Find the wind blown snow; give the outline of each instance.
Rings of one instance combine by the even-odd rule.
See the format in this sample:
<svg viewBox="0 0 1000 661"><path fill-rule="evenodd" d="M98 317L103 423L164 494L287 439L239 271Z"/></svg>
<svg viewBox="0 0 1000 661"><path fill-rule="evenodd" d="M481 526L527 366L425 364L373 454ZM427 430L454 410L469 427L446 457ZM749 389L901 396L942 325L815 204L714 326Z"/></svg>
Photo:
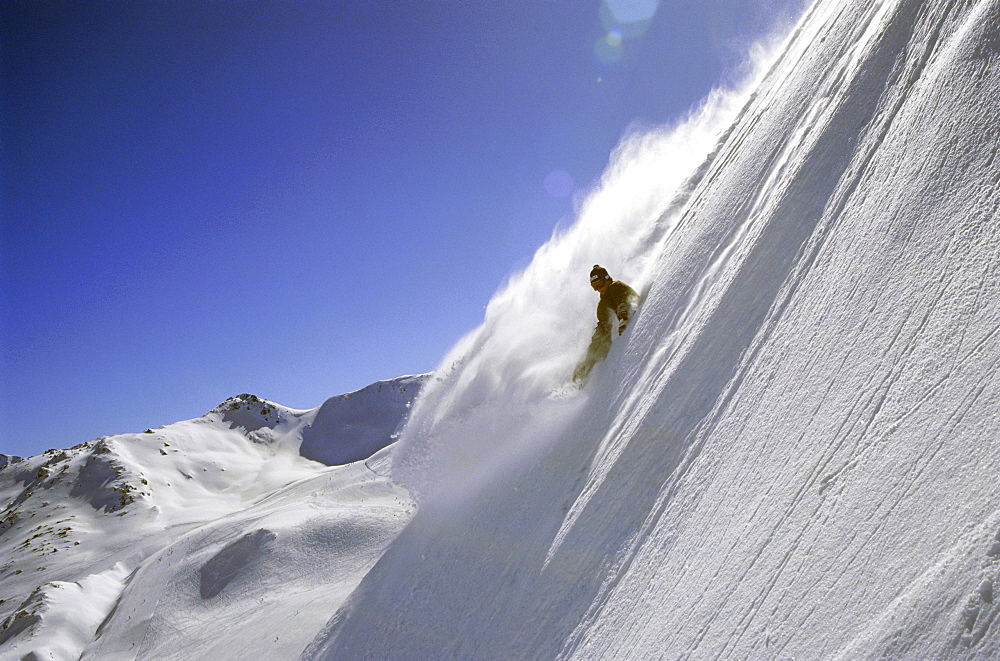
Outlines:
<svg viewBox="0 0 1000 661"><path fill-rule="evenodd" d="M649 291L655 260L681 216L683 206L708 158L745 104L781 45L774 37L769 47L752 47L744 82L734 87L714 90L706 100L675 125L629 131L612 155L608 167L596 189L580 201L577 220L540 248L527 268L512 277L488 304L483 323L450 351L417 401L394 457L394 478L424 503L433 492L441 505L458 500L482 481L497 479L506 467L529 461L576 418L588 402L568 385L574 368L584 352L597 319L594 314L597 298L587 282L591 264L598 263L642 293Z"/></svg>

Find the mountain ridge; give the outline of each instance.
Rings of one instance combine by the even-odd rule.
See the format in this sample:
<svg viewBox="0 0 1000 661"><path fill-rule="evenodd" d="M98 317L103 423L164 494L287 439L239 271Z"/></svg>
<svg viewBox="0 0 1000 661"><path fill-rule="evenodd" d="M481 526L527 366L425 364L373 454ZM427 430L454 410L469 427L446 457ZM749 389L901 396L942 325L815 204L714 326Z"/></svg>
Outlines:
<svg viewBox="0 0 1000 661"><path fill-rule="evenodd" d="M246 393L228 399L202 416L142 432L97 438L65 450L50 450L41 455L4 463L0 470L0 549L4 558L0 573L6 580L0 581L0 652L31 649L36 642L58 658L78 658L104 617L127 592L134 573L159 552L203 528L212 529L299 483L316 482L317 494L341 481L345 488L362 488L366 480L387 483L386 469L380 477L364 461L395 440L392 436L428 375L417 375L378 382L367 389L334 397L315 409L293 410ZM303 431L312 428L318 412L326 410L326 432L336 427L336 405L331 413L330 404L348 405L358 396L379 424L365 439L338 452L351 479L326 477L339 469L298 455ZM271 544L277 534L261 528L242 533L234 529L235 539L225 542L213 562L204 565L202 595L207 601L219 596L232 581L226 570L252 563L254 552ZM405 519L406 497L388 488L395 504L385 516L400 523ZM317 429L312 443L348 444ZM88 616L74 614L80 601L88 602ZM371 455L358 453L373 447Z"/></svg>

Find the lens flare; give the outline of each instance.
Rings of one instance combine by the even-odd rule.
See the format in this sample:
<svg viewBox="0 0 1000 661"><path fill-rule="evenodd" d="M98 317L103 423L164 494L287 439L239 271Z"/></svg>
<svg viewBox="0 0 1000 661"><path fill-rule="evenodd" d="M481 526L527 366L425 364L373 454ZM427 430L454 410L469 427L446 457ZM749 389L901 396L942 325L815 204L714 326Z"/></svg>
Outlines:
<svg viewBox="0 0 1000 661"><path fill-rule="evenodd" d="M659 0L603 0L600 10L600 18L606 34L595 42L594 53L600 61L606 63L615 63L624 58L625 40L641 37L648 29L659 7Z"/></svg>
<svg viewBox="0 0 1000 661"><path fill-rule="evenodd" d="M613 17L619 22L624 24L641 22L650 20L655 14L659 6L659 0L605 0L605 4Z"/></svg>
<svg viewBox="0 0 1000 661"><path fill-rule="evenodd" d="M595 55L601 62L609 64L618 62L624 57L624 50L622 46L621 40L613 40L609 35L597 40L594 47L594 51Z"/></svg>

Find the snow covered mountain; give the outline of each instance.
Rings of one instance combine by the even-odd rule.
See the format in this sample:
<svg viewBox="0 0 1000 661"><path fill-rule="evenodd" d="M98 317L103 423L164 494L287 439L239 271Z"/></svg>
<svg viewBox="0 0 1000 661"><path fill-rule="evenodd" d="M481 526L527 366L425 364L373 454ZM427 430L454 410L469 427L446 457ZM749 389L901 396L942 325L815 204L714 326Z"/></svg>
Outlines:
<svg viewBox="0 0 1000 661"><path fill-rule="evenodd" d="M544 247L530 266L491 302L483 325L454 350L416 404L394 457L394 476L419 498L419 511L303 655L308 659L721 658L1000 658L995 586L1000 578L1000 76L1000 3L995 0L818 0L734 118L721 100L671 132L629 142L575 226ZM646 293L639 315L582 394L560 390L587 340L594 301L585 278L595 261ZM649 178L668 179L714 122L720 136L687 171L691 175L661 196Z"/></svg>
<svg viewBox="0 0 1000 661"><path fill-rule="evenodd" d="M943 658L1000 659L996 589L1000 576L1000 0L818 0L746 89L716 94L683 124L626 139L574 227L554 237L490 303L483 324L448 354L433 378L407 378L303 413L243 395L200 419L6 463L0 471L0 658L161 659ZM564 386L590 336L595 298L585 278L596 261L643 292L638 316L582 391ZM399 441L365 460L328 468L310 459L356 461L385 444L405 416Z"/></svg>
<svg viewBox="0 0 1000 661"><path fill-rule="evenodd" d="M188 650L221 648L223 657L244 650L268 649L279 656L295 656L378 556L379 551L406 521L412 504L406 493L388 482L386 461L376 453L388 445L427 375L376 383L358 392L331 399L315 409L298 412L247 394L230 399L200 418L140 433L101 438L75 447L9 463L0 470L0 577L0 658L79 658L85 647L92 658L133 658L140 656L191 658ZM275 641L270 627L239 631L231 639L218 633L226 619L245 625L260 619L282 629ZM346 436L359 409L366 413L366 427ZM307 449L315 459L336 458L346 465L330 467L299 455ZM184 645L179 647L176 632L183 631Z"/></svg>

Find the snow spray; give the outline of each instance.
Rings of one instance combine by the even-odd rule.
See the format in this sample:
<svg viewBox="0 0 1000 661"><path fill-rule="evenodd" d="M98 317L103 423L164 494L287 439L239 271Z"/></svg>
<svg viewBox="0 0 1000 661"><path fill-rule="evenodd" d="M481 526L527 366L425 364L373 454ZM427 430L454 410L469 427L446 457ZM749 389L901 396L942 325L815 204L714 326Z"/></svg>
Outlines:
<svg viewBox="0 0 1000 661"><path fill-rule="evenodd" d="M590 400L601 399L595 383L583 390L568 388L573 370L584 353L594 327L597 296L587 281L592 264L600 264L641 293L648 290L652 267L682 213L685 201L725 130L730 127L763 74L765 58L757 57L752 71L738 88L714 91L679 123L650 130L630 129L611 156L609 166L592 192L577 202L577 220L567 229L554 233L524 270L512 276L487 305L484 321L449 352L416 401L394 457L393 476L421 502L432 496L440 505L463 497L464 490L475 490L510 467L530 462L559 431L571 425ZM628 334L617 341L612 356L627 342ZM643 323L641 308L633 326Z"/></svg>

